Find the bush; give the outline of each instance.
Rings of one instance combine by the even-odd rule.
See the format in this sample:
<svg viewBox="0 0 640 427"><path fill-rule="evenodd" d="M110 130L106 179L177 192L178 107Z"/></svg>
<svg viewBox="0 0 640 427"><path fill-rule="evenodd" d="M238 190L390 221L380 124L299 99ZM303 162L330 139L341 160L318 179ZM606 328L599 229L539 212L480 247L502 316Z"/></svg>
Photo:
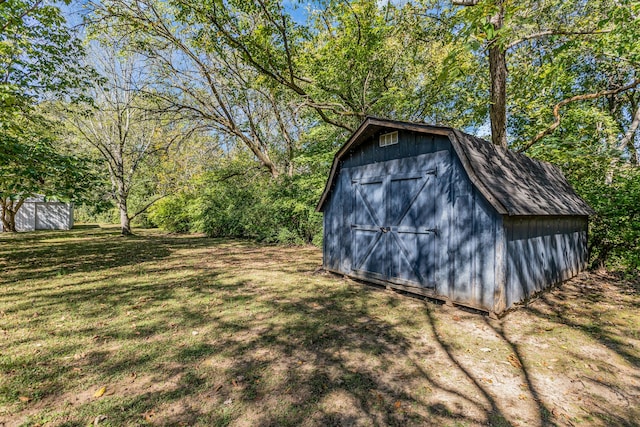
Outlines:
<svg viewBox="0 0 640 427"><path fill-rule="evenodd" d="M611 159L614 154L595 150L590 153L576 144L568 144L557 148L545 147L539 157L559 165L579 195L583 197L597 213L590 218L589 231L589 240L590 264L592 268L606 267L625 271L635 275L640 274L640 167L627 163L612 164ZM613 178L608 182L608 177Z"/></svg>
<svg viewBox="0 0 640 427"><path fill-rule="evenodd" d="M187 210L189 203L189 199L186 193L181 193L174 196L167 197L156 202L150 210L147 216L147 221L168 231L173 232L188 232L191 228L191 218Z"/></svg>
<svg viewBox="0 0 640 427"><path fill-rule="evenodd" d="M149 219L156 225L168 231L181 232L203 232L212 237L246 238L267 243L274 243L296 245L322 243L322 216L314 210L324 183L324 177L310 174L291 177L285 177L275 180L267 175L248 168L239 173L237 166L218 170L201 177L196 186L196 191L180 193L162 200L151 208Z"/></svg>
<svg viewBox="0 0 640 427"><path fill-rule="evenodd" d="M590 227L590 244L592 264L595 267L605 266L626 270L635 274L640 274L640 170L636 167L620 167L615 171L611 184L593 185L585 195L590 204L598 212L591 218Z"/></svg>

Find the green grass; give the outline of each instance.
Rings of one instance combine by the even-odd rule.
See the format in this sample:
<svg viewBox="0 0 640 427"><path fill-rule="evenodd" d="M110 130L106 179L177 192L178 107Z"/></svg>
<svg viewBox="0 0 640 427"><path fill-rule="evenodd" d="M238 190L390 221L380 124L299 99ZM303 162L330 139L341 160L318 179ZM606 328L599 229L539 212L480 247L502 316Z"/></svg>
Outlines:
<svg viewBox="0 0 640 427"><path fill-rule="evenodd" d="M280 425L448 425L452 426L579 425L634 425L639 418L640 306L637 284L620 282L608 274L592 274L566 284L499 321L317 272L322 256L317 248L262 246L246 242L161 234L157 231L138 230L136 237L120 238L115 228L86 226L67 232L40 232L0 236L0 426L28 425L85 426L97 420L100 426L141 425ZM103 396L94 393L106 386Z"/></svg>

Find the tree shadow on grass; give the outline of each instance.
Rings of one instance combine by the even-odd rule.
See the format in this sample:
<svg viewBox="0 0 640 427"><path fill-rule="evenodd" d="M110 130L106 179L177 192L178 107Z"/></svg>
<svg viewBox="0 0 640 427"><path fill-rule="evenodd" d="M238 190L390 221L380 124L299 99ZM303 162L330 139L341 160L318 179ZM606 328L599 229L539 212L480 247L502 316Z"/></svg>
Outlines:
<svg viewBox="0 0 640 427"><path fill-rule="evenodd" d="M11 337L7 344L28 349L18 357L3 360L2 371L8 374L1 394L15 401L21 393L29 393L35 403L31 413L25 404L26 419L34 424L60 410L59 425L85 425L102 413L112 425L144 423L171 425L227 425L235 422L258 426L305 425L515 425L513 412L505 409L508 396L496 394L477 368L478 359L470 358L451 333L452 314L445 308L432 306L370 287L312 274L319 261L317 253L293 248L261 248L252 244L215 242L208 239L139 237L145 245L163 246L161 255L138 263L141 271L110 271L108 277L90 282L77 277L58 289L42 282L37 299L19 300L19 290L13 290L8 311L11 318L38 311L40 316L21 318L29 329L55 334L57 339L33 352L33 336ZM497 341L515 355L522 368L511 368L528 387L528 405L535 413L528 425L554 425L554 420L531 375L524 349L504 330L504 324L464 314L493 332ZM76 260L60 261L92 265L94 257L110 249L110 240L82 242ZM67 328L51 330L54 320L63 313L88 319ZM633 425L633 414L602 414L619 425ZM92 398L94 389L104 384L109 390L103 398ZM133 265L126 252L112 266ZM81 391L87 395L78 403L71 398Z"/></svg>
<svg viewBox="0 0 640 427"><path fill-rule="evenodd" d="M30 279L43 279L84 272L94 272L159 260L170 256L173 251L183 248L206 247L212 243L209 239L198 237L189 237L175 238L154 236L150 237L136 235L122 238L112 228L107 229L99 229L88 234L83 230L74 233L69 231L62 232L32 233L36 236L28 236L22 239L3 239L0 248L0 268L9 273L0 277L0 284Z"/></svg>
<svg viewBox="0 0 640 427"><path fill-rule="evenodd" d="M250 424L260 426L291 425L347 425L356 421L377 425L421 425L449 420L483 423L482 416L474 417L443 404L427 403L415 397L413 392L399 381L385 373L385 368L399 371L399 375L419 375L429 382L430 373L412 368L403 373L398 360L410 360L411 342L390 323L376 317L369 300L375 291L345 287L334 288L319 295L304 295L279 291L266 295L255 285L242 281L230 284L220 284L216 291L224 305L241 307L252 299L260 302L252 308L262 314L236 317L212 310L208 311L185 307L157 311L147 325L130 331L120 327L106 342L124 346L123 342L140 340L136 350L120 353L100 347L89 351L81 359L70 362L66 369L93 369L106 374L116 382L126 379L131 372L145 373L153 378L153 383L169 385L147 391L139 390L134 394L86 402L82 413L107 414L112 424L128 423L151 411L164 423L181 422L220 425L250 417ZM195 335L167 345L171 338L159 339L161 334L170 335L172 320L180 323L178 334L190 336L191 330L208 329L206 336ZM49 381L49 386L40 390L42 398L55 399L62 385L55 381ZM88 326L85 330L69 332L68 335L102 335L101 329ZM152 289L143 287L136 290L135 297L148 296ZM49 380L50 372L29 379L35 383ZM455 391L471 405L474 400ZM46 359L53 356L43 351L39 358ZM56 374L64 382L65 369ZM446 386L433 380L432 388ZM81 421L71 417L68 426ZM201 278L215 285L215 278ZM147 338L160 340L145 344ZM492 417L498 409L491 408Z"/></svg>
<svg viewBox="0 0 640 427"><path fill-rule="evenodd" d="M575 279L570 283L565 285L563 292L553 292L540 295L536 302L524 309L559 328L569 328L589 338L595 350L610 353L612 359L618 356L629 364L632 373L620 371L608 365L614 360L604 360L585 353L584 349L567 346L566 352L573 355L573 360L578 360L585 369L572 373L576 381L586 388L593 388L594 392L590 393L590 399L584 402L590 416L599 420L605 425L636 426L640 417L640 407L638 403L640 396L640 386L628 386L621 390L619 381L630 374L636 378L635 382L640 381L640 358L634 347L626 340L636 332L606 319L613 311L615 306L622 311L634 313L638 305L637 283L628 283L621 280L613 285L608 283L613 277L597 273L591 273L580 279ZM614 399L626 402L626 410L617 405L612 405ZM595 394L595 389L601 390L604 395L610 394L609 400ZM624 297L616 301L611 298L618 299L620 295Z"/></svg>

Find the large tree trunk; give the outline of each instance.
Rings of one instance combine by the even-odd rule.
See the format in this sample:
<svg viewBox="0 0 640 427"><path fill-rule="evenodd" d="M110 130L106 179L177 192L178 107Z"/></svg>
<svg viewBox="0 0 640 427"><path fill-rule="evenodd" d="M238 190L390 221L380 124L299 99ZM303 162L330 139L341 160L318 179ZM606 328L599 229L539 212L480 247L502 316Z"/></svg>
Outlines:
<svg viewBox="0 0 640 427"><path fill-rule="evenodd" d="M8 198L1 199L1 206L0 206L2 210L0 219L1 219L4 231L11 232L17 232L16 227L15 218L18 211L23 204L25 199L20 199L16 202Z"/></svg>
<svg viewBox="0 0 640 427"><path fill-rule="evenodd" d="M8 220L7 213L6 202L4 198L3 198L1 199L0 200L0 220L2 223L3 231L10 231L10 225Z"/></svg>
<svg viewBox="0 0 640 427"><path fill-rule="evenodd" d="M127 236L132 234L130 223L130 219L128 215L127 208L127 204L126 199L121 199L118 204L120 215L121 235Z"/></svg>
<svg viewBox="0 0 640 427"><path fill-rule="evenodd" d="M131 219L128 213L127 198L128 200L128 191L125 190L125 183L119 180L116 180L118 190L117 195L117 203L120 214L121 236L127 236L132 234L130 223Z"/></svg>
<svg viewBox="0 0 640 427"><path fill-rule="evenodd" d="M11 232L17 232L15 220L15 212L11 210L8 210L7 213L8 218L7 223L8 227L7 230Z"/></svg>
<svg viewBox="0 0 640 427"><path fill-rule="evenodd" d="M491 87L490 96L490 117L492 142L496 145L507 147L507 127L506 104L506 80L507 76L506 55L506 47L500 41L498 37L495 35L489 41L489 60ZM498 8L496 14L488 18L488 21L493 27L495 34L503 27L504 21L504 0L495 0L495 4ZM460 6L476 6L480 0L453 0L452 4Z"/></svg>
<svg viewBox="0 0 640 427"><path fill-rule="evenodd" d="M5 232L16 232L15 223L15 216L9 208L3 202L2 211L2 217L1 217L3 228Z"/></svg>
<svg viewBox="0 0 640 427"><path fill-rule="evenodd" d="M491 85L491 96L490 115L492 142L497 145L507 148L507 127L506 104L506 82L507 76L506 53L505 47L500 44L498 40L495 38L490 41L489 56L490 75ZM498 13L490 18L490 22L493 26L496 32L502 28L504 19L504 12L502 0L496 1L500 9Z"/></svg>
<svg viewBox="0 0 640 427"><path fill-rule="evenodd" d="M132 233L130 223L130 219L127 213L127 207L119 204L120 215L121 235L126 236L131 235Z"/></svg>
<svg viewBox="0 0 640 427"><path fill-rule="evenodd" d="M492 142L496 145L507 147L507 128L506 105L506 80L507 72L505 51L500 46L492 46L489 51L491 86L491 96L490 115Z"/></svg>

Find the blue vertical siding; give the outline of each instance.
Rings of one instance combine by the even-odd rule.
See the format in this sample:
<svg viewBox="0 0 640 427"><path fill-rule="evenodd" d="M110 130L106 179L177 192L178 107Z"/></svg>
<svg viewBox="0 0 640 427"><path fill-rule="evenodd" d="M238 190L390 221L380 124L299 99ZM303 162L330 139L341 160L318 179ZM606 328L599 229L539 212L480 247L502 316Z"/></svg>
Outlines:
<svg viewBox="0 0 640 427"><path fill-rule="evenodd" d="M496 231L501 222L501 218L471 183L458 159L456 159L452 176L453 199L451 228L450 233L450 253L453 267L451 273L453 286L449 296L453 301L487 309L492 311L494 307L496 256Z"/></svg>
<svg viewBox="0 0 640 427"><path fill-rule="evenodd" d="M323 223L324 227L323 244L323 264L326 269L334 272L347 273L351 270L351 256L352 258L350 219L352 214L352 206L350 190L349 186L350 178L348 174L341 174L337 180L335 187L331 195L324 213Z"/></svg>
<svg viewBox="0 0 640 427"><path fill-rule="evenodd" d="M506 261L507 265L507 288L506 303L508 307L531 296L547 287L571 278L586 267L587 257L587 217L516 217L505 219L505 231L507 243Z"/></svg>

